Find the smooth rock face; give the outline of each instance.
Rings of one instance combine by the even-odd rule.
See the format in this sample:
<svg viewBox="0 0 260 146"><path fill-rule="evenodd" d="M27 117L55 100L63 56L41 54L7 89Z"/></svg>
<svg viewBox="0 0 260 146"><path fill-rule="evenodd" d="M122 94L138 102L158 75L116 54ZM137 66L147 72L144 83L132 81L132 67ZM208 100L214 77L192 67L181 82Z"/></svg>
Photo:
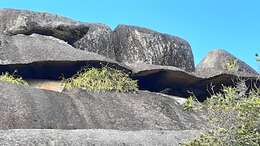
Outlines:
<svg viewBox="0 0 260 146"><path fill-rule="evenodd" d="M0 35L0 65L9 64L19 64L19 63L23 64L35 62L46 61L80 61L93 60L108 62L113 63L117 63L112 60L98 54L90 52L75 49L70 45L61 40L55 38L51 36L45 36L37 34L27 35L19 34L11 36L5 35Z"/></svg>
<svg viewBox="0 0 260 146"><path fill-rule="evenodd" d="M210 77L221 74L225 73L229 74L233 74L239 76L257 76L259 75L255 70L245 63L228 52L222 49L217 49L208 53L206 57L196 66L196 74L197 74L204 77ZM234 62L236 63L236 66L231 70L226 67L227 65L231 63L231 65L233 61Z"/></svg>
<svg viewBox="0 0 260 146"><path fill-rule="evenodd" d="M36 145L53 146L115 146L178 146L187 139L190 139L201 134L201 131L196 130L174 131L153 131L149 130L141 131L128 131L106 130L99 130L95 129L91 130L53 130L49 129L45 130L41 129L17 129L13 130L0 130L0 145L9 146L19 145L20 146Z"/></svg>
<svg viewBox="0 0 260 146"><path fill-rule="evenodd" d="M201 129L206 128L205 116L200 113L196 113L183 111L183 107L178 104L175 99L159 94L141 91L137 93L116 93L112 92L96 93L92 93L81 90L67 90L63 93L60 93L36 89L24 86L19 86L2 82L0 82L0 129L105 129L128 130L180 130Z"/></svg>
<svg viewBox="0 0 260 146"><path fill-rule="evenodd" d="M132 26L123 25L119 25L113 32L113 43L115 51L117 61L121 62L133 63L137 63L141 62L151 64L173 66L183 69L187 71L194 71L194 63L193 56L190 45L184 40L180 38L161 33L151 30L144 28Z"/></svg>
<svg viewBox="0 0 260 146"><path fill-rule="evenodd" d="M103 24L93 23L84 23L60 16L47 13L42 13L23 10L7 9L0 9L0 32L6 34L12 35L19 34L24 34L29 35L35 33L43 35L52 36L65 41L77 48L93 52L100 53L100 54L114 59L114 51L109 47L111 43L110 35L111 29L107 26Z"/></svg>

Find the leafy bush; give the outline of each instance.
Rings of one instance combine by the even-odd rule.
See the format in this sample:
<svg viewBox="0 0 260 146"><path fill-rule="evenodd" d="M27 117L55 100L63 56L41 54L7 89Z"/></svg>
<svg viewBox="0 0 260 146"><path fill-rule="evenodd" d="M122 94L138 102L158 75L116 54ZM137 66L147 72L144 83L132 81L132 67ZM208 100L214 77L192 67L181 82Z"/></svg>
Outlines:
<svg viewBox="0 0 260 146"><path fill-rule="evenodd" d="M138 87L137 85L137 81L129 78L128 74L124 73L121 71L114 69L106 67L104 67L99 69L95 68L85 69L79 72L71 78L66 80L65 81L65 88L80 88L92 91L113 91L124 92L137 91Z"/></svg>
<svg viewBox="0 0 260 146"><path fill-rule="evenodd" d="M20 77L13 74L14 75L12 75L7 72L5 74L4 72L1 76L0 74L0 81L3 81L19 85L27 85L29 84Z"/></svg>
<svg viewBox="0 0 260 146"><path fill-rule="evenodd" d="M183 145L186 146L232 146L259 146L260 144L260 89L250 91L250 93L246 94L244 89L242 88L224 87L223 94L216 94L206 101L206 105L208 112L209 122L211 126L210 131L198 138Z"/></svg>

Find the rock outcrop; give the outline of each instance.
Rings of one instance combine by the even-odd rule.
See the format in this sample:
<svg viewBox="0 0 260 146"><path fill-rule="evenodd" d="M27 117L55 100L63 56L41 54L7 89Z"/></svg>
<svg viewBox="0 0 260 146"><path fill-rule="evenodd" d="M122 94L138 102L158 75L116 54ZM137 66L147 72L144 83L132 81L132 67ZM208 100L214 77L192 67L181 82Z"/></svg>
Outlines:
<svg viewBox="0 0 260 146"><path fill-rule="evenodd" d="M213 93L221 92L223 86L235 86L240 80L244 80L248 89L260 88L259 74L245 63L224 50L216 50L209 53L195 69L191 47L188 42L178 37L135 26L119 25L114 31L104 24L79 22L63 17L47 13L41 13L23 10L0 9L0 73L8 72L17 74L27 81L30 85L15 85L0 81L0 139L0 145L112 145L178 145L181 140L199 135L203 130L208 128L204 109L198 112L190 111L184 111L182 106L178 102L183 103L183 99L191 95L195 95L199 101L203 101ZM128 74L133 79L138 80L139 90L135 93L99 92L91 92L79 89L65 89L61 77L68 78L74 75L83 68L100 68L106 66L120 70ZM182 99L178 99L169 95L175 95Z"/></svg>
<svg viewBox="0 0 260 146"><path fill-rule="evenodd" d="M245 77L246 76L251 77L255 77L259 75L256 71L244 62L234 56L228 52L222 49L217 49L208 53L206 57L204 57L202 61L196 66L196 74L197 74L203 77L212 77L221 74L232 74Z"/></svg>
<svg viewBox="0 0 260 146"><path fill-rule="evenodd" d="M0 113L1 117L0 122L0 129L105 129L128 130L182 130L201 129L206 128L205 116L203 114L183 111L182 107L177 103L175 99L159 94L141 91L137 93L119 93L113 92L93 93L78 89L68 90L62 93L47 91L31 88L27 86L19 86L2 82L0 82Z"/></svg>
<svg viewBox="0 0 260 146"><path fill-rule="evenodd" d="M60 16L47 13L42 13L29 11L25 10L5 9L0 9L0 33L11 35L21 34L30 35L34 33L43 35L52 36L59 39L69 43L71 45L82 50L85 50L98 53L105 56L113 59L115 58L113 49L109 47L111 43L110 35L111 29L107 26L103 24L93 23L84 23Z"/></svg>
<svg viewBox="0 0 260 146"><path fill-rule="evenodd" d="M193 56L190 45L189 46L188 42L180 38L166 34L163 34L155 31L140 27L123 25L119 25L113 32L113 43L115 51L117 61L121 62L134 63L141 63L139 62L150 64L161 65L174 66L182 69L188 71L194 71L194 63Z"/></svg>

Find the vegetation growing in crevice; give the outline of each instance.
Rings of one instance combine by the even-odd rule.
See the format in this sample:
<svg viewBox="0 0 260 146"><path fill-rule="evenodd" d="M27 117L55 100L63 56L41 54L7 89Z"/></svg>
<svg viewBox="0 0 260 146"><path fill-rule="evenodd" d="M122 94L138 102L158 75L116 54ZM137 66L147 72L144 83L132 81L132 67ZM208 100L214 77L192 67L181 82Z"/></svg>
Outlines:
<svg viewBox="0 0 260 146"><path fill-rule="evenodd" d="M225 61L227 62L224 64L224 68L228 71L236 71L236 70L238 66L238 60L237 59L229 58Z"/></svg>
<svg viewBox="0 0 260 146"><path fill-rule="evenodd" d="M194 104L193 98L191 95L190 98L189 96L183 105L184 110L188 111L192 111L194 107L193 103Z"/></svg>
<svg viewBox="0 0 260 146"><path fill-rule="evenodd" d="M201 103L199 102L195 96L194 94L193 96L189 96L186 101L185 101L183 105L183 109L186 111L192 111L196 112L200 110L201 110L202 106L201 108Z"/></svg>
<svg viewBox="0 0 260 146"><path fill-rule="evenodd" d="M216 94L207 100L203 105L207 107L208 116L209 120L210 128L206 133L195 139L189 142L182 144L184 146L259 146L260 142L260 89L253 90L248 93L244 92L247 90L245 86L239 86L237 87L223 87L223 94Z"/></svg>
<svg viewBox="0 0 260 146"><path fill-rule="evenodd" d="M83 69L83 70L79 72L71 78L64 80L65 86L65 88L79 88L91 91L111 91L124 92L128 92L137 91L138 89L137 81L130 78L129 75L123 72L122 71L107 67L104 67L100 68L93 68Z"/></svg>
<svg viewBox="0 0 260 146"><path fill-rule="evenodd" d="M12 75L7 72L6 73L2 73L2 75L0 75L0 81L8 82L13 84L22 85L27 85L29 84L20 77L14 74L12 74Z"/></svg>

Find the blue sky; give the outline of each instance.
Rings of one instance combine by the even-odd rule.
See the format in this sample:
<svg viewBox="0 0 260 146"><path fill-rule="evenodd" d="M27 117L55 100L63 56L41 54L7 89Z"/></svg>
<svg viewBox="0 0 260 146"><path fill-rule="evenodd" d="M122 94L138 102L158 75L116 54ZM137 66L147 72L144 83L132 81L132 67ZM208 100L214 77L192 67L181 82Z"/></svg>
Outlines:
<svg viewBox="0 0 260 146"><path fill-rule="evenodd" d="M184 38L191 44L196 64L211 50L218 48L222 48L225 49L247 63L258 71L260 70L260 64L255 61L255 53L260 53L260 0L174 0L0 0L0 8L9 8L26 9L54 13L72 18L78 20L86 22L99 22L104 23L114 28L119 24L126 24L142 26L166 33Z"/></svg>

